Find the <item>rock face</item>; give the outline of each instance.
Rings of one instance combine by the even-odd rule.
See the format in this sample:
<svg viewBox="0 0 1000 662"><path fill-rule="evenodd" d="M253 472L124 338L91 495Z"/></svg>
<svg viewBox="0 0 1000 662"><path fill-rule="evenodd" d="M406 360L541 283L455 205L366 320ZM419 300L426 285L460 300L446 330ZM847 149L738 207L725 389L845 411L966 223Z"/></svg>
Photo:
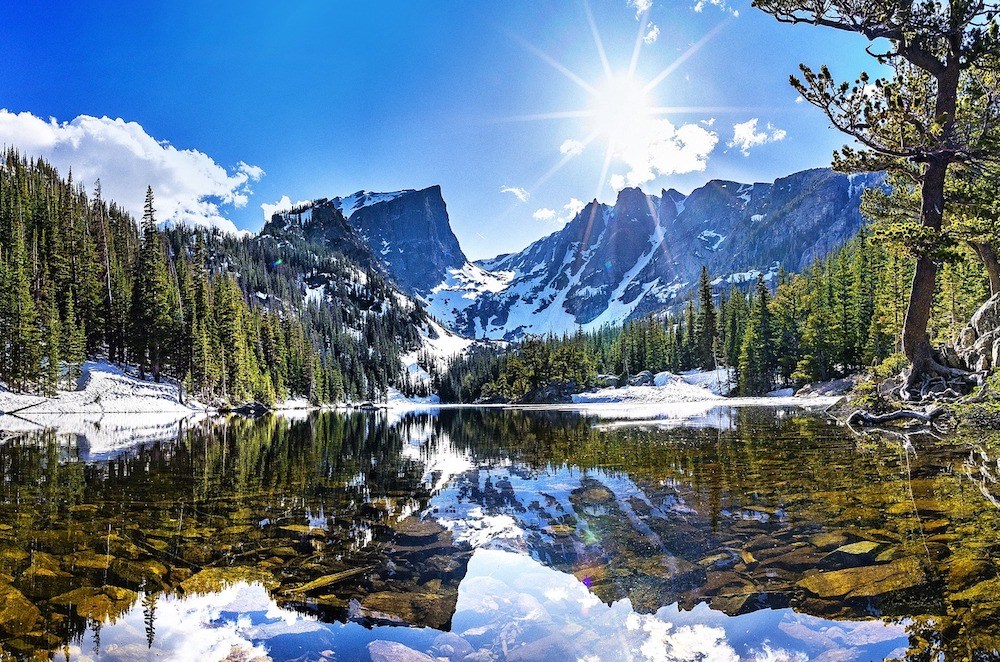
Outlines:
<svg viewBox="0 0 1000 662"><path fill-rule="evenodd" d="M979 308L971 319L969 325L961 331L955 348L959 361L962 366L974 371L988 370L1000 365L1000 294L994 296Z"/></svg>
<svg viewBox="0 0 1000 662"><path fill-rule="evenodd" d="M429 311L466 336L515 339L529 333L564 332L581 325L588 329L656 311L680 302L693 288L704 265L718 284L751 284L760 274L770 281L782 268L797 272L852 237L864 223L858 208L863 189L882 185L882 175L845 176L823 168L797 173L769 184L745 184L715 180L685 196L674 190L663 190L659 196L648 196L638 189L623 189L614 206L592 201L564 228L520 251L451 271L429 298Z"/></svg>
<svg viewBox="0 0 1000 662"><path fill-rule="evenodd" d="M408 294L423 296L443 280L448 269L460 268L467 260L452 229L440 185L417 191L405 191L398 194L362 194L364 200L351 204L357 194L340 203L350 224L363 238L387 271Z"/></svg>

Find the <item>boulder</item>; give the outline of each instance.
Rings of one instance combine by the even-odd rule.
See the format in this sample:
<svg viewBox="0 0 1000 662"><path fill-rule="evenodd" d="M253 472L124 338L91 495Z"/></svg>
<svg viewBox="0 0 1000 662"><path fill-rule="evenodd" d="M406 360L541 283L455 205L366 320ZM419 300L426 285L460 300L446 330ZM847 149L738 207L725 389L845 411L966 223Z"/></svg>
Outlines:
<svg viewBox="0 0 1000 662"><path fill-rule="evenodd" d="M854 380L850 378L844 378L808 384L794 393L796 397L840 396L848 393L854 388L855 384Z"/></svg>
<svg viewBox="0 0 1000 662"><path fill-rule="evenodd" d="M994 296L981 306L972 317L969 325L960 332L954 349L960 367L975 371L985 371L1000 365L1000 294ZM947 362L951 365L950 357L945 357Z"/></svg>
<svg viewBox="0 0 1000 662"><path fill-rule="evenodd" d="M579 385L574 381L567 382L555 382L547 384L527 393L517 401L521 404L548 404L571 403L573 394L579 392Z"/></svg>
<svg viewBox="0 0 1000 662"><path fill-rule="evenodd" d="M652 385L654 381L654 376L649 370L645 370L629 378L629 385L634 386L645 386Z"/></svg>
<svg viewBox="0 0 1000 662"><path fill-rule="evenodd" d="M368 646L368 652L373 662L434 662L434 659L428 655L408 647L401 643L382 640L378 640L371 642Z"/></svg>
<svg viewBox="0 0 1000 662"><path fill-rule="evenodd" d="M37 607L12 585L0 583L0 631L12 635L21 635L30 632L41 619L41 614Z"/></svg>
<svg viewBox="0 0 1000 662"><path fill-rule="evenodd" d="M610 388L618 388L620 385L620 381L618 376L609 374L602 374L597 376L596 381L597 385L600 386Z"/></svg>
<svg viewBox="0 0 1000 662"><path fill-rule="evenodd" d="M1000 293L992 297L978 309L971 318L970 325L975 331L980 336L1000 328Z"/></svg>
<svg viewBox="0 0 1000 662"><path fill-rule="evenodd" d="M897 559L888 563L850 568L806 575L798 584L809 592L824 598L845 596L850 598L871 597L894 591L906 589L921 585L927 580L921 561L915 557Z"/></svg>

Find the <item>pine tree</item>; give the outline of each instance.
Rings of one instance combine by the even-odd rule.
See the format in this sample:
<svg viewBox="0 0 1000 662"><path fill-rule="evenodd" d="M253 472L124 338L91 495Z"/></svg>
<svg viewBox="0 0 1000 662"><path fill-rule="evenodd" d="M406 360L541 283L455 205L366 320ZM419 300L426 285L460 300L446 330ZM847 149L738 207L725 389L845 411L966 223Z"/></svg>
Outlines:
<svg viewBox="0 0 1000 662"><path fill-rule="evenodd" d="M996 21L997 8L993 3L946 0L939 2L816 2L812 0L754 0L753 5L784 22L820 25L861 35L873 42L884 41L887 48L869 47L868 53L895 75L890 79L872 80L863 72L854 84L836 82L826 66L816 72L802 64L803 80L792 77L792 85L806 101L822 109L833 125L865 147L860 151L846 146L835 156L834 167L849 171L890 171L916 181L920 198L918 218L892 223L894 229L922 247L918 249L901 336L903 352L911 364L905 388L911 393L927 375L954 376L956 371L935 361L927 331L933 308L940 249L947 238L942 232L949 201L945 191L955 164L973 170L994 159L996 144L995 130L965 131L964 127L994 127L1000 111L996 104L962 96L979 64L992 63L1000 46Z"/></svg>
<svg viewBox="0 0 1000 662"><path fill-rule="evenodd" d="M62 327L62 334L61 359L66 367L66 386L70 389L75 389L76 383L81 374L81 366L86 357L86 348L87 339L83 325L77 321L73 300L71 296L67 301L65 318Z"/></svg>
<svg viewBox="0 0 1000 662"><path fill-rule="evenodd" d="M771 390L773 384L772 380L773 362L772 346L773 338L770 312L769 308L770 296L768 288L762 276L759 275L751 304L747 324L740 351L739 365L740 381L740 392L744 395L756 395L765 393Z"/></svg>
<svg viewBox="0 0 1000 662"><path fill-rule="evenodd" d="M716 317L713 299L712 285L708 273L707 268L703 266L701 272L699 284L699 303L696 327L697 362L700 367L707 370L714 369L716 365L715 349L717 345L718 336L716 322Z"/></svg>
<svg viewBox="0 0 1000 662"><path fill-rule="evenodd" d="M132 355L139 368L141 376L149 369L155 381L160 381L163 364L174 324L175 298L176 293L172 291L164 251L162 236L156 229L152 188L147 187L142 224L142 244L136 266L136 273L133 281L132 310L130 317Z"/></svg>

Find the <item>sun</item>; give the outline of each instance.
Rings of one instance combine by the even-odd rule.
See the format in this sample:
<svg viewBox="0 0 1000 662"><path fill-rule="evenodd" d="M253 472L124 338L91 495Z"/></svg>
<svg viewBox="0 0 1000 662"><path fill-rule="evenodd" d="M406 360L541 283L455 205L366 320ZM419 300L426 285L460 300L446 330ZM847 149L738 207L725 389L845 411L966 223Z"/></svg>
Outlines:
<svg viewBox="0 0 1000 662"><path fill-rule="evenodd" d="M612 143L618 145L628 145L641 138L654 111L649 100L649 92L631 75L616 75L604 81L595 88L591 104L593 130L599 134L604 136Z"/></svg>
<svg viewBox="0 0 1000 662"><path fill-rule="evenodd" d="M596 141L604 143L604 157L594 197L599 198L608 184L618 188L608 176L612 161L616 158L632 161L648 160L649 146L659 141L664 134L672 134L675 128L666 116L710 112L728 112L736 109L721 107L667 106L655 104L656 91L667 78L697 53L728 24L732 16L722 21L668 64L660 73L648 80L640 80L637 69L641 49L646 42L645 36L648 8L637 19L639 27L627 68L615 70L609 60L588 2L584 0L584 9L604 76L598 81L588 81L563 63L515 34L508 34L512 39L571 81L587 94L585 106L571 109L501 118L497 121L519 121L584 120L590 128L587 137L564 139L560 147L561 158L526 190L535 191ZM617 174L613 179L622 180Z"/></svg>

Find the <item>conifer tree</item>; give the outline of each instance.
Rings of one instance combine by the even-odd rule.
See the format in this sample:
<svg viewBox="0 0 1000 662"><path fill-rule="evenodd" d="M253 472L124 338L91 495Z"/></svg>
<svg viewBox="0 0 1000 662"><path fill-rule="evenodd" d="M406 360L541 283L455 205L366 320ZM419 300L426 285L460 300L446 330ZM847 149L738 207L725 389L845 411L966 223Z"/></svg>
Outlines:
<svg viewBox="0 0 1000 662"><path fill-rule="evenodd" d="M138 364L141 376L149 369L155 381L160 381L164 358L167 351L174 319L173 300L162 237L155 226L155 213L152 188L147 187L142 224L142 242L133 283L131 326L132 356Z"/></svg>
<svg viewBox="0 0 1000 662"><path fill-rule="evenodd" d="M712 288L707 269L704 265L701 271L699 285L699 304L697 318L696 342L697 346L697 362L700 367L707 370L715 368L716 363L715 350L717 343L717 333L716 318Z"/></svg>
<svg viewBox="0 0 1000 662"><path fill-rule="evenodd" d="M770 309L770 294L762 274L757 281L751 303L746 329L744 334L739 356L740 392L744 395L757 395L771 391L773 363L772 345L773 339Z"/></svg>

